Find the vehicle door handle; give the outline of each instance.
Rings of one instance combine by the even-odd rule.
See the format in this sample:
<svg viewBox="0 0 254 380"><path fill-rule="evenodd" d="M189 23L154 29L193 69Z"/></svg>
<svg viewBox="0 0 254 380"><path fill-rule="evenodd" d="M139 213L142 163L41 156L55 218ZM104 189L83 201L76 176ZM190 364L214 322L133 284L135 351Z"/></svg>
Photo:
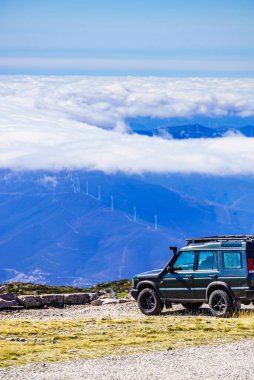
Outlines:
<svg viewBox="0 0 254 380"><path fill-rule="evenodd" d="M193 278L193 275L187 275L183 278L185 279L189 279Z"/></svg>
<svg viewBox="0 0 254 380"><path fill-rule="evenodd" d="M217 278L219 276L216 274L212 274L208 276L211 278Z"/></svg>

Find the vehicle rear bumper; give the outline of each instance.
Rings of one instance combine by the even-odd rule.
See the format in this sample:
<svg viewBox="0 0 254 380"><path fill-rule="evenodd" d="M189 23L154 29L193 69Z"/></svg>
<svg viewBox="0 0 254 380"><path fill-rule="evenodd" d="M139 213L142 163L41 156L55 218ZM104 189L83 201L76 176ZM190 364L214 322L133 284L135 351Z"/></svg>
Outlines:
<svg viewBox="0 0 254 380"><path fill-rule="evenodd" d="M131 295L136 301L138 297L138 290L136 289L131 289Z"/></svg>
<svg viewBox="0 0 254 380"><path fill-rule="evenodd" d="M252 291L252 289L250 290L245 290L245 298L248 300L254 300L254 288Z"/></svg>

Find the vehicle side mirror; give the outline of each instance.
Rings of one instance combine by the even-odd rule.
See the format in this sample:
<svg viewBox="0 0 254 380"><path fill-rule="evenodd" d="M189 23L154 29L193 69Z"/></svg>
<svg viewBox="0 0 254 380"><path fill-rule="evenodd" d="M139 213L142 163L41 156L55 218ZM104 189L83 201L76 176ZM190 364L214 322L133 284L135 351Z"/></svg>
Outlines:
<svg viewBox="0 0 254 380"><path fill-rule="evenodd" d="M173 273L175 270L172 265L168 265L167 268L167 272L169 273Z"/></svg>

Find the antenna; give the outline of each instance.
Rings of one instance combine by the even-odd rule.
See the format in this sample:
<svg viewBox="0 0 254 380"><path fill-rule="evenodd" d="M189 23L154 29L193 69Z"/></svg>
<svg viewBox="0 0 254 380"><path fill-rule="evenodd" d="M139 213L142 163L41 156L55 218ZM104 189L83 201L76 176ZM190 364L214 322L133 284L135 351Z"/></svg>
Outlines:
<svg viewBox="0 0 254 380"><path fill-rule="evenodd" d="M112 194L111 195L111 210L113 213L114 209L114 198Z"/></svg>
<svg viewBox="0 0 254 380"><path fill-rule="evenodd" d="M101 188L99 184L98 186L98 199L100 202L101 198Z"/></svg>
<svg viewBox="0 0 254 380"><path fill-rule="evenodd" d="M86 194L88 197L89 193L89 184L87 180L86 182Z"/></svg>
<svg viewBox="0 0 254 380"><path fill-rule="evenodd" d="M136 206L134 206L133 209L133 221L136 222L137 220L136 210Z"/></svg>
<svg viewBox="0 0 254 380"><path fill-rule="evenodd" d="M155 213L154 218L154 227L156 231L158 229L157 216Z"/></svg>

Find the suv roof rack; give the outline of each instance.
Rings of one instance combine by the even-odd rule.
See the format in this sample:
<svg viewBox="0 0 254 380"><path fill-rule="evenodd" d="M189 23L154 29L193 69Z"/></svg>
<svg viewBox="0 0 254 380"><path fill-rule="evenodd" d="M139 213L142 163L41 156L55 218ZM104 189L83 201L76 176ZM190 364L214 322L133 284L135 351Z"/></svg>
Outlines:
<svg viewBox="0 0 254 380"><path fill-rule="evenodd" d="M219 236L202 237L198 238L190 238L186 239L186 244L188 245L192 243L200 243L209 242L232 241L254 241L254 235L220 235L222 236L217 235Z"/></svg>

